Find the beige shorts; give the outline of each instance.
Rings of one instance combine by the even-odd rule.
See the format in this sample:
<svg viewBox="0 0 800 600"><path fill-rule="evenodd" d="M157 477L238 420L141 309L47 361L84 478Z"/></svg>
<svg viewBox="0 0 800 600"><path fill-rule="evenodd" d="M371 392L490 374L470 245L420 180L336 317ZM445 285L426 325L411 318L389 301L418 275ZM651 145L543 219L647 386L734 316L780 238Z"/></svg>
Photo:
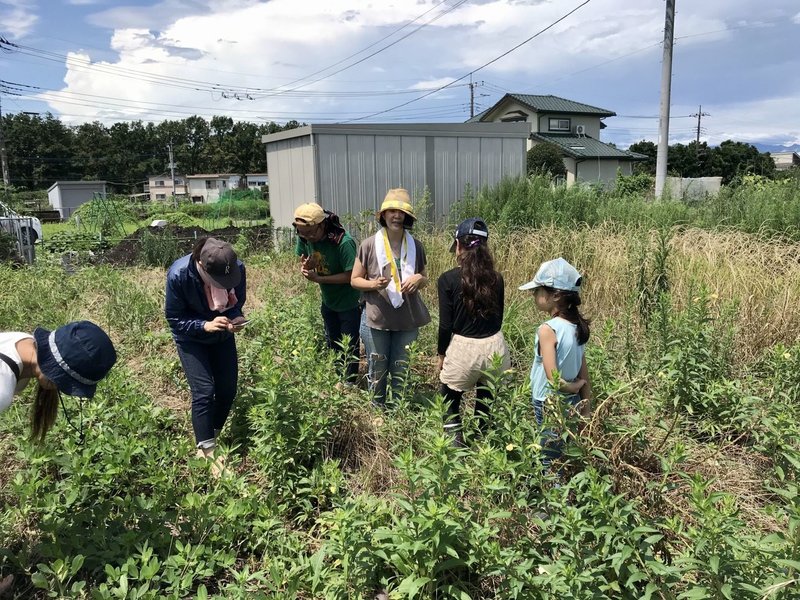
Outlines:
<svg viewBox="0 0 800 600"><path fill-rule="evenodd" d="M474 388L477 383L485 379L485 372L492 368L492 356L496 354L502 357L501 371L505 371L511 368L509 353L502 331L487 338L469 338L458 335L453 336L447 349L442 369L440 373L440 382L457 391L468 391Z"/></svg>

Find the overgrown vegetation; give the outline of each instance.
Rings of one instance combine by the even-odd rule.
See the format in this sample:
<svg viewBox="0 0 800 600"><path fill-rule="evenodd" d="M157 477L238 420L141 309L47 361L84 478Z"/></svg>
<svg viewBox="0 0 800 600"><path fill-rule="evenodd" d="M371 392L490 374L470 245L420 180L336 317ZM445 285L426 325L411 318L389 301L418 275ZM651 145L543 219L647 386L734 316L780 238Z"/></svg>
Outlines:
<svg viewBox="0 0 800 600"><path fill-rule="evenodd" d="M580 186L552 186L549 177L543 176L505 180L494 187L470 192L451 209L450 220L456 222L469 216L480 215L493 225L511 229L548 225L571 226L595 226L607 223L648 228L669 227L687 225L711 230L727 227L755 234L768 235L778 234L794 240L800 239L800 179L790 178L773 181L757 176L743 177L736 186L724 186L719 194L697 199L651 200L643 190L649 187L646 175L637 175L632 178L622 178L614 190Z"/></svg>
<svg viewBox="0 0 800 600"><path fill-rule="evenodd" d="M483 191L472 200L490 224L514 225L491 242L507 284L505 330L517 372L498 382L491 431L481 439L472 421L465 422L469 448L456 450L442 434L442 403L433 393L435 324L425 327L413 353L409 395L389 412L376 412L361 391L335 388L340 375L323 343L317 288L299 277L291 254L252 254L248 261L250 326L240 335L240 393L226 434L234 476L213 482L205 465L192 458L187 389L161 310L164 269L87 267L66 278L62 269L43 266L16 272L0 266L2 330L28 330L86 316L107 327L120 351L120 363L93 401L84 403L86 442L82 446L62 416L41 448L26 441L28 398L21 399L0 419L0 576L14 573L16 597L111 598L370 598L383 587L395 598L798 598L800 543L800 313L792 300L800 295L800 245L733 232L670 226L666 217L659 228L605 224L599 214L616 214L611 199L577 207L599 191L552 192L571 218L560 218L534 181L503 184L496 194L531 192L540 216L513 195L495 207ZM537 314L530 296L516 290L544 259L563 255L585 273L584 307L595 322L588 355L597 400L591 421L576 435L554 416L546 425L559 428L567 445L563 462L545 474L540 467L540 435L533 419L527 381ZM452 265L449 234L424 235L432 279ZM523 215L536 230L520 231L514 214ZM434 290L426 289L426 302L435 310ZM77 400L65 399L71 414L79 409Z"/></svg>

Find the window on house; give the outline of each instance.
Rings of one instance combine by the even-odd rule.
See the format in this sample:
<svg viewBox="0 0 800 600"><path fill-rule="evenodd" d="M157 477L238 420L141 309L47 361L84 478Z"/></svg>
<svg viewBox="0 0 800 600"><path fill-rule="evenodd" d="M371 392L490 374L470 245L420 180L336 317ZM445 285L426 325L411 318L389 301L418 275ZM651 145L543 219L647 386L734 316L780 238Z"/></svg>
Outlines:
<svg viewBox="0 0 800 600"><path fill-rule="evenodd" d="M571 131L571 120L569 119L550 118L549 121L548 131L556 131L567 132Z"/></svg>
<svg viewBox="0 0 800 600"><path fill-rule="evenodd" d="M227 187L227 181L223 180L224 181L221 181L222 186L220 187L225 188Z"/></svg>
<svg viewBox="0 0 800 600"><path fill-rule="evenodd" d="M158 187L164 187L165 185L165 181L163 180L156 180L155 182L155 186Z"/></svg>
<svg viewBox="0 0 800 600"><path fill-rule="evenodd" d="M210 190L211 189L216 189L217 187L217 182L214 180L205 180L205 188Z"/></svg>
<svg viewBox="0 0 800 600"><path fill-rule="evenodd" d="M166 198L166 194L156 194L156 199L159 200L165 200Z"/></svg>

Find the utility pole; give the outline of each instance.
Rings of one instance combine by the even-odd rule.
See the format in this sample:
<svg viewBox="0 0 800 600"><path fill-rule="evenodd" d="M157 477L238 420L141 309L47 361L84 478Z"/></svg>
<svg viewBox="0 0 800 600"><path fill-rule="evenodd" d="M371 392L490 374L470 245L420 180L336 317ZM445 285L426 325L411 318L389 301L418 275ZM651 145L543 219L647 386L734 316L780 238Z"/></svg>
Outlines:
<svg viewBox="0 0 800 600"><path fill-rule="evenodd" d="M169 166L171 175L172 187L172 197L174 205L177 207L176 191L175 178L175 166L173 152L173 145L171 140L167 145L167 147L169 154Z"/></svg>
<svg viewBox="0 0 800 600"><path fill-rule="evenodd" d="M690 116L697 117L696 139L696 143L698 147L700 142L701 122L701 118L704 116L711 116L710 114L702 111L702 105L700 105L697 113Z"/></svg>
<svg viewBox="0 0 800 600"><path fill-rule="evenodd" d="M665 28L664 34L662 68L660 110L659 137L658 142L655 187L655 198L660 198L663 194L666 181L669 141L669 122L671 95L671 84L674 32L675 0L666 0Z"/></svg>
<svg viewBox="0 0 800 600"><path fill-rule="evenodd" d="M470 118L474 117L475 101L475 95L474 91L476 87L483 85L484 81L476 82L472 82L472 73L470 73L470 81L468 85L470 92Z"/></svg>
<svg viewBox="0 0 800 600"><path fill-rule="evenodd" d="M472 79L472 73L470 73L470 81L469 85L470 93L470 118L474 118L474 85Z"/></svg>
<svg viewBox="0 0 800 600"><path fill-rule="evenodd" d="M10 177L7 156L6 152L5 141L2 124L2 108L0 103L0 161L2 164L2 176L7 196L8 192L8 188L10 185Z"/></svg>

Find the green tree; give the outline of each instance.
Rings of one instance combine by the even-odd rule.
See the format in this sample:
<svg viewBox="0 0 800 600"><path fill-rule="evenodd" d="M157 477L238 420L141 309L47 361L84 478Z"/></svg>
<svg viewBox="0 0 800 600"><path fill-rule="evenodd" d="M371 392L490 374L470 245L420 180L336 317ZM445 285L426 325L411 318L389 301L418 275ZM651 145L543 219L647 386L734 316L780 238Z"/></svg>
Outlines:
<svg viewBox="0 0 800 600"><path fill-rule="evenodd" d="M755 174L773 178L775 173L775 167L774 162L769 153L760 153L756 147L750 144L726 140L713 150L711 157L711 170L713 175L722 177L723 183L730 183L737 177L749 174Z"/></svg>
<svg viewBox="0 0 800 600"><path fill-rule="evenodd" d="M527 171L529 175L537 173L548 174L553 178L560 177L566 177L566 168L563 161L563 156L560 149L557 145L550 142L538 142L527 152Z"/></svg>
<svg viewBox="0 0 800 600"><path fill-rule="evenodd" d="M651 175L655 175L656 168L657 146L654 142L643 140L642 141L631 144L627 151L643 154L649 158L645 161L638 162L634 164L634 174L645 173Z"/></svg>

